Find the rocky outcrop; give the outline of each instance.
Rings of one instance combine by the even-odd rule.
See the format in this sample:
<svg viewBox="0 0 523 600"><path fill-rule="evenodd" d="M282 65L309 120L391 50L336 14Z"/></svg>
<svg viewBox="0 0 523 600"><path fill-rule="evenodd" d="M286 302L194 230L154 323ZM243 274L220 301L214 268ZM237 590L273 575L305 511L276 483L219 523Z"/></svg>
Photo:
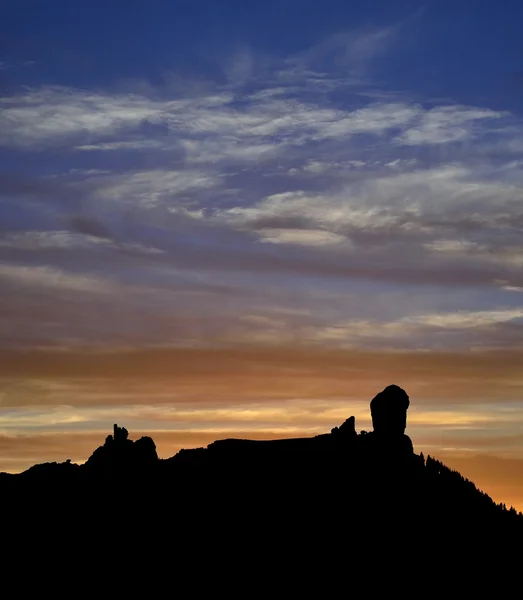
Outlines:
<svg viewBox="0 0 523 600"><path fill-rule="evenodd" d="M260 441L231 439L215 441L206 448L182 451L168 460L165 464L186 465L196 464L208 465L242 465L246 468L269 468L269 473L285 464L290 470L308 469L311 463L328 464L339 459L352 457L356 460L365 461L366 457L373 462L386 463L406 456L411 457L414 452L410 438L404 434L407 421L407 412L410 402L407 393L397 385L390 385L380 392L371 400L370 407L374 431L370 433L356 431L355 417L351 416L328 434L322 434L315 437ZM160 463L153 438L143 437L135 441L131 440L127 429L114 423L113 434L106 437L104 444L96 449L85 464L85 471L91 475L104 475L127 474L146 471ZM38 465L28 471L31 476L41 473L62 472L70 465Z"/></svg>
<svg viewBox="0 0 523 600"><path fill-rule="evenodd" d="M371 400L370 407L373 426L373 432L365 438L366 444L372 452L379 455L384 460L397 460L400 456L408 457L414 454L413 444L409 436L404 434L407 423L407 413L410 403L409 395L398 385L389 385Z"/></svg>
<svg viewBox="0 0 523 600"><path fill-rule="evenodd" d="M291 471L296 472L302 468L306 470L311 462L322 463L326 465L336 461L342 456L344 460L349 458L378 465L388 466L395 461L409 460L415 455L411 439L404 434L407 419L406 414L410 402L407 393L397 385L390 385L380 392L371 400L370 407L374 431L370 433L363 431L358 435L354 416L350 416L344 423L331 429L330 434L321 434L314 437L271 440L225 439L214 441L205 448L183 451L170 459L175 464L191 464L193 460L199 463L234 465L242 464L246 469L266 468L271 472L279 471L286 463Z"/></svg>
<svg viewBox="0 0 523 600"><path fill-rule="evenodd" d="M336 573L348 574L343 581L357 581L362 572L357 560L370 567L369 582L375 576L388 583L389 578L404 587L405 564L411 573L424 573L436 581L441 574L440 564L426 558L427 549L458 551L449 564L463 568L463 557L473 556L471 577L477 577L479 559L499 556L505 564L507 554L512 551L518 562L507 573L520 578L520 553L514 552L523 537L523 517L496 505L472 484L431 458L416 457L405 430L408 405L405 391L390 385L373 399L371 410L375 427L373 433L356 433L354 416L329 433L308 438L270 441L222 440L202 449L181 451L171 459L158 460L154 443L149 437L132 442L125 428L117 426L85 465L44 465L17 476L0 477L0 497L5 516L2 532L5 547L13 554L13 540L21 541L15 559L36 548L38 558L42 540L53 540L53 572L64 573L69 588L69 571L57 570L56 549L76 559L79 547L97 550L108 549L103 561L97 556L86 576L100 571L105 579L115 569L117 583L122 564L132 576L135 570L143 572L143 561L150 558L154 565L146 580L154 582L160 569L156 547L167 550L169 586L180 563L173 549L179 548L198 572L188 585L198 585L199 573L213 573L220 559L219 573L242 572L240 558L263 566L255 580L249 574L243 589L269 572L285 573L293 563L297 565L296 577L309 581L309 572L318 573L318 564L326 563L320 585L333 578L334 588L340 588ZM10 526L16 532L10 540L5 533ZM133 529L131 538L124 532L126 524ZM497 579L503 580L508 571L499 571ZM456 575L453 571L445 580L445 586ZM399 563L390 573L391 560ZM412 568L412 556L420 562ZM295 577L288 589L295 589ZM139 543L133 541L137 531Z"/></svg>
<svg viewBox="0 0 523 600"><path fill-rule="evenodd" d="M159 459L157 453L156 446L152 438L147 436L143 436L134 442L134 448L135 456L140 462L145 463L152 463Z"/></svg>
<svg viewBox="0 0 523 600"><path fill-rule="evenodd" d="M128 430L124 427L120 427L116 424L114 424L113 427L113 438L115 443L120 444L125 443L125 442L128 438Z"/></svg>
<svg viewBox="0 0 523 600"><path fill-rule="evenodd" d="M355 427L355 417L351 415L340 427L336 427L331 430L331 434L332 434L338 437L342 437L346 439L351 439L355 438L357 434Z"/></svg>
<svg viewBox="0 0 523 600"><path fill-rule="evenodd" d="M126 428L114 424L113 429L113 435L108 435L103 446L101 446L95 450L86 463L86 467L91 470L101 472L126 471L148 467L155 463L158 459L155 443L150 437L145 436L136 441L128 440L128 432Z"/></svg>
<svg viewBox="0 0 523 600"><path fill-rule="evenodd" d="M401 435L405 432L407 420L407 412L410 402L409 397L403 389L396 385L389 385L372 399L370 405L374 433L388 436Z"/></svg>

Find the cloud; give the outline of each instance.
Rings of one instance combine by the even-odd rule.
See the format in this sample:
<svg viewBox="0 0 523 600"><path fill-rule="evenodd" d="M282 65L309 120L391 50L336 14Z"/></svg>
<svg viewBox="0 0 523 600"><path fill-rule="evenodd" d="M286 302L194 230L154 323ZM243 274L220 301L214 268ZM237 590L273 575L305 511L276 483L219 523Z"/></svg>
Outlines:
<svg viewBox="0 0 523 600"><path fill-rule="evenodd" d="M105 225L95 218L82 215L75 215L70 220L70 225L72 229L78 233L88 236L104 239L110 238L111 236Z"/></svg>
<svg viewBox="0 0 523 600"><path fill-rule="evenodd" d="M170 81L160 89L150 86L90 90L53 86L26 89L3 97L1 145L24 158L18 175L0 175L1 228L0 257L4 268L3 285L13 292L3 297L2 331L11 344L16 337L28 344L171 344L190 345L288 342L409 348L509 346L516 344L517 320L500 320L464 327L464 308L471 320L500 311L517 311L517 289L523 288L521 239L523 166L514 155L521 127L517 117L479 106L441 104L357 83L348 70L370 64L399 40L398 27L343 33L301 56L281 60L256 57L250 49L241 49L226 81ZM458 314L461 323L438 328L419 318ZM302 310L308 316L284 316L274 325L275 310ZM460 144L442 143L458 135Z"/></svg>
<svg viewBox="0 0 523 600"><path fill-rule="evenodd" d="M237 164L250 163L257 160L269 159L279 155L278 147L269 141L260 141L255 138L252 142L236 137L231 137L223 139L184 139L180 140L180 144L185 153L185 160L190 164L215 164L219 162L228 162L232 164Z"/></svg>
<svg viewBox="0 0 523 600"><path fill-rule="evenodd" d="M156 121L161 115L161 106L154 101L130 95L109 96L98 93L71 89L57 86L30 90L21 95L1 98L2 114L0 118L0 145L28 148L34 145L59 144L73 136L79 136L111 134L135 126L147 120Z"/></svg>
<svg viewBox="0 0 523 600"><path fill-rule="evenodd" d="M220 406L305 400L337 401L368 400L392 381L407 389L420 407L454 405L476 406L482 403L518 403L522 392L519 376L521 350L444 352L394 351L328 348L311 344L298 347L293 344L259 346L245 343L237 348L190 348L184 347L108 350L104 346L89 351L71 347L61 349L1 351L0 377L2 381L3 407L42 406L82 406L99 407L143 405L145 398L150 405Z"/></svg>
<svg viewBox="0 0 523 600"><path fill-rule="evenodd" d="M331 232L319 230L310 230L288 229L279 228L279 229L264 228L260 230L262 242L281 244L294 244L308 246L329 246L333 244L338 244L344 241L344 238Z"/></svg>
<svg viewBox="0 0 523 600"><path fill-rule="evenodd" d="M347 78L347 72L353 83L358 82L367 75L370 67L375 60L388 52L397 40L402 25L399 23L383 27L372 27L346 31L331 35L307 50L287 59L287 69L292 72L299 71L319 75L326 71L343 69Z"/></svg>
<svg viewBox="0 0 523 600"><path fill-rule="evenodd" d="M347 57L350 63L357 66L360 69L372 60L379 56L384 54L389 48L398 32L398 28L394 26L389 26L350 36L347 42Z"/></svg>
<svg viewBox="0 0 523 600"><path fill-rule="evenodd" d="M482 326L523 318L523 309L507 309L505 310L473 311L461 311L456 313L444 314L425 315L414 317L408 317L405 321L423 325L427 325L436 327L461 328L481 327Z"/></svg>
<svg viewBox="0 0 523 600"><path fill-rule="evenodd" d="M387 132L401 130L395 141L407 145L461 140L486 131L477 124L508 116L503 113L468 106L446 106L427 109L415 103L377 101L354 107L337 107L320 86L310 94L299 94L306 89L276 87L277 94L237 92L236 96L227 91L165 100L132 94L97 93L60 87L51 87L27 91L23 94L0 98L3 107L0 145L36 151L50 147L67 147L82 151L146 151L187 152L190 160L201 163L207 157L241 160L249 157L253 160L266 152L270 154L288 145L300 147L311 141L345 140L354 135L382 135Z"/></svg>
<svg viewBox="0 0 523 600"><path fill-rule="evenodd" d="M92 245L97 244L109 244L108 240L99 235L91 235L79 233L75 233L66 231L28 231L21 233L6 234L0 237L0 248L6 248L22 250L68 249L79 248L87 248ZM6 272L4 269L4 276Z"/></svg>
<svg viewBox="0 0 523 600"><path fill-rule="evenodd" d="M485 247L477 243L466 240L448 240L436 240L423 245L428 249L437 252L451 253L455 255L467 254L485 250Z"/></svg>
<svg viewBox="0 0 523 600"><path fill-rule="evenodd" d="M125 203L135 202L145 206L151 206L174 196L194 190L211 188L221 184L219 175L201 171L181 170L157 170L138 171L119 175L103 176L97 180L98 188L95 195L106 200L121 200Z"/></svg>
<svg viewBox="0 0 523 600"><path fill-rule="evenodd" d="M342 184L341 188L325 192L308 192L304 189L270 195L251 205L240 205L214 212L216 218L239 230L256 232L261 240L281 244L299 242L312 248L319 243L316 231L321 232L321 240L345 241L345 247L352 260L342 268L339 254L321 257L325 276L336 271L349 275L388 280L435 283L447 285L468 285L476 283L492 284L497 268L507 275L507 285L520 286L516 269L521 259L521 247L516 240L522 190L517 186L499 181L481 181L478 170L460 165L451 164L433 168L419 168L391 173L372 170Z"/></svg>
<svg viewBox="0 0 523 600"><path fill-rule="evenodd" d="M523 310L516 309L476 311L464 310L454 312L413 315L406 316L393 321L354 319L328 323L326 326L311 326L305 335L310 339L317 340L330 345L338 345L354 348L368 347L381 348L400 347L422 348L428 350L477 347L508 346L516 347L515 339L520 332Z"/></svg>
<svg viewBox="0 0 523 600"><path fill-rule="evenodd" d="M35 287L42 289L53 288L78 292L99 293L103 294L112 292L115 288L110 281L105 280L94 277L72 273L68 273L60 269L47 266L28 266L12 264L0 263L0 279L7 284L13 283L19 285Z"/></svg>
<svg viewBox="0 0 523 600"><path fill-rule="evenodd" d="M406 129L397 139L399 143L407 145L440 144L462 141L474 138L482 132L480 127L484 120L498 119L508 115L497 111L459 106L443 106L431 109L423 113L416 125Z"/></svg>
<svg viewBox="0 0 523 600"><path fill-rule="evenodd" d="M109 142L94 144L88 144L77 146L76 149L82 151L105 151L128 150L158 149L164 147L160 140L136 140L134 141L127 141Z"/></svg>
<svg viewBox="0 0 523 600"><path fill-rule="evenodd" d="M365 108L355 110L346 115L338 115L338 118L326 123L315 135L315 139L336 138L346 138L351 135L367 133L370 134L380 134L385 132L390 129L402 126L409 122L419 114L419 109L416 107L398 103L380 103L375 105L371 105Z"/></svg>

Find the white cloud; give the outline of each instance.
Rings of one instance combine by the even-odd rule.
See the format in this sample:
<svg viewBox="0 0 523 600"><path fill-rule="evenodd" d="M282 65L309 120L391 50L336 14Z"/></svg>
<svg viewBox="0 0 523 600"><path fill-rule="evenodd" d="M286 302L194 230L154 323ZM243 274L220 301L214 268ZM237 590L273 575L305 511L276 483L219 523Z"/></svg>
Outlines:
<svg viewBox="0 0 523 600"><path fill-rule="evenodd" d="M398 28L394 26L390 26L359 33L360 34L349 36L347 43L347 57L353 67L359 70L368 64L370 61L383 54L388 50L398 32Z"/></svg>
<svg viewBox="0 0 523 600"><path fill-rule="evenodd" d="M325 327L311 329L310 335L314 338L324 342L348 344L352 344L361 343L367 340L397 339L404 336L409 333L404 323L398 322L386 322L355 319L336 323Z"/></svg>
<svg viewBox="0 0 523 600"><path fill-rule="evenodd" d="M503 309L501 310L438 312L416 316L407 316L394 320L388 321L381 319L347 319L330 323L324 326L310 326L305 329L304 338L347 347L379 347L383 349L383 344L389 344L393 347L437 348L443 334L451 335L457 330L459 334L459 339L445 338L446 349L468 347L476 338L484 342L489 340L488 328L498 326L523 317L523 309ZM437 330L438 336L433 336Z"/></svg>
<svg viewBox="0 0 523 600"><path fill-rule="evenodd" d="M375 59L386 53L397 38L401 25L397 24L383 27L363 29L343 32L329 36L313 47L287 60L286 76L294 72L300 73L302 77L306 74L320 76L324 72L325 64L333 64L338 68L343 68L347 79L347 73L354 83L360 81L362 77L366 76L369 67Z"/></svg>
<svg viewBox="0 0 523 600"><path fill-rule="evenodd" d="M385 164L386 167L396 170L402 168L407 168L416 166L418 162L417 158L401 159L397 158Z"/></svg>
<svg viewBox="0 0 523 600"><path fill-rule="evenodd" d="M309 231L322 231L322 239L328 239L327 234L345 237L358 245L368 242L386 248L389 243L415 244L421 257L430 252L436 257L451 261L455 257L466 259L517 266L521 264L523 249L517 242L517 221L513 223L520 211L523 189L516 185L495 179L484 180L482 170L451 163L432 168L417 168L410 170L376 171L379 167L359 172L357 177L338 179L341 186L329 192L309 192L305 189L272 194L248 206L243 205L212 211L211 218L235 228L256 231L265 241L278 242L284 239L300 239L304 245L309 238L312 246L317 245L317 240ZM320 175L332 168L338 168L334 163L306 162L301 172L306 169ZM279 229L286 232L275 237L274 231ZM300 172L296 169L290 175L298 178ZM498 234L499 230L507 232L502 239ZM384 259L393 257L387 249ZM409 253L409 261L414 259L415 254ZM408 257L395 255L395 260ZM469 238L474 231L474 239Z"/></svg>
<svg viewBox="0 0 523 600"><path fill-rule="evenodd" d="M469 311L460 311L455 313L423 315L415 317L404 318L404 322L445 328L461 328L466 329L507 322L523 317L523 309L503 309L501 310Z"/></svg>
<svg viewBox="0 0 523 600"><path fill-rule="evenodd" d="M397 141L405 145L440 144L466 140L474 137L477 132L477 122L493 119L499 119L506 115L498 111L461 106L444 106L434 108L422 113L417 124L409 128L397 137Z"/></svg>
<svg viewBox="0 0 523 600"><path fill-rule="evenodd" d="M464 240L438 240L425 244L424 247L435 253L441 253L458 258L469 257L477 261L480 260L484 263L493 263L504 264L510 266L519 267L523 266L523 247L506 245L501 242L496 242L495 238L493 235L488 244L481 244L463 239Z"/></svg>
<svg viewBox="0 0 523 600"><path fill-rule="evenodd" d="M63 270L49 266L29 266L4 263L0 263L0 277L4 282L25 285L38 288L50 288L74 291L76 292L99 293L103 294L115 292L117 290L117 286L109 280L97 277L67 272Z"/></svg>
<svg viewBox="0 0 523 600"><path fill-rule="evenodd" d="M69 170L69 174L74 175L104 175L112 173L107 169L99 169L93 168L91 169L73 168Z"/></svg>
<svg viewBox="0 0 523 600"><path fill-rule="evenodd" d="M31 231L0 236L0 249L9 250L33 251L41 256L43 252L51 250L61 250L70 251L77 250L84 251L76 256L86 256L96 248L102 248L106 250L114 250L131 252L144 255L158 255L165 254L165 251L138 243L128 242L121 243L108 238L63 230L61 231Z"/></svg>
<svg viewBox="0 0 523 600"><path fill-rule="evenodd" d="M98 187L96 195L104 199L120 200L129 202L133 200L137 201L143 206L153 206L168 198L184 193L200 189L212 188L220 185L222 179L217 175L208 171L188 170L164 170L159 169L140 171L105 177L97 179Z"/></svg>
<svg viewBox="0 0 523 600"><path fill-rule="evenodd" d="M332 165L318 161L309 161L302 169L304 172L311 173L315 175L323 173L329 170Z"/></svg>
<svg viewBox="0 0 523 600"><path fill-rule="evenodd" d="M24 94L0 99L1 112L0 121L0 144L7 146L29 147L34 144L53 144L60 143L69 136L83 134L103 135L112 134L138 125L145 120L158 121L162 113L162 104L141 97L117 95L112 96L62 87L46 87L29 91Z"/></svg>
<svg viewBox="0 0 523 600"><path fill-rule="evenodd" d="M316 177L328 173L330 174L345 175L352 170L357 170L373 165L361 160L335 161L330 162L317 160L310 160L302 165L289 169L288 174L294 176L301 176Z"/></svg>
<svg viewBox="0 0 523 600"><path fill-rule="evenodd" d="M420 108L402 103L384 104L380 103L339 115L319 127L313 137L314 139L337 138L343 138L355 134L380 134L397 127L404 126L420 114Z"/></svg>
<svg viewBox="0 0 523 600"><path fill-rule="evenodd" d="M104 151L127 150L133 150L154 149L163 148L164 146L161 141L149 140L133 140L129 141L125 141L109 142L94 144L79 145L74 149L82 151Z"/></svg>
<svg viewBox="0 0 523 600"><path fill-rule="evenodd" d="M63 231L29 231L21 233L8 234L0 237L0 247L24 250L64 249L83 248L88 248L93 245L100 245L107 246L111 245L110 240L98 237L62 230Z"/></svg>
<svg viewBox="0 0 523 600"><path fill-rule="evenodd" d="M367 207L359 206L349 195L341 194L332 196L316 195L310 195L302 191L277 194L268 197L252 207L247 208L237 207L218 213L230 222L241 227L257 221L263 222L267 219L281 219L283 224L287 218L303 218L318 225L318 229L324 229L329 226L334 230L330 233L336 233L336 229L348 223L356 224L362 227L369 225L377 226L394 222L394 217L390 217L382 213L379 207Z"/></svg>
<svg viewBox="0 0 523 600"><path fill-rule="evenodd" d="M431 251L455 254L466 254L473 252L483 251L487 248L476 243L466 240L436 240L423 245L424 247Z"/></svg>
<svg viewBox="0 0 523 600"><path fill-rule="evenodd" d="M276 144L267 142L248 143L248 141L233 137L225 137L220 139L185 139L180 141L181 146L185 152L185 160L187 163L206 164L212 164L222 161L234 162L241 164L245 162L254 162L278 153L279 154Z"/></svg>
<svg viewBox="0 0 523 600"><path fill-rule="evenodd" d="M293 244L309 246L330 246L334 244L339 244L344 242L344 238L331 232L320 230L304 230L282 229L274 229L267 228L259 230L261 241L264 242L279 244Z"/></svg>

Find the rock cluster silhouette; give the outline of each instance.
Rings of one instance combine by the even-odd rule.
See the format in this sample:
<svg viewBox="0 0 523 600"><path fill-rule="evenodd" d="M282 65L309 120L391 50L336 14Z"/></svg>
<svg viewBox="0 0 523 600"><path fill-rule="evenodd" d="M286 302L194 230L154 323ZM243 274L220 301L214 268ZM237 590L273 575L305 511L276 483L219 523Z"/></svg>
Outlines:
<svg viewBox="0 0 523 600"><path fill-rule="evenodd" d="M152 438L145 436L134 442L128 439L128 432L126 428L114 424L113 429L113 435L108 435L103 446L96 449L86 462L86 468L90 469L95 472L104 473L105 475L117 472L126 472L135 469L143 470L152 466L158 461L158 456L156 450L156 446Z"/></svg>
<svg viewBox="0 0 523 600"><path fill-rule="evenodd" d="M62 549L90 543L97 545L117 526L145 535L142 548L163 547L167 540L184 551L176 553L178 564L190 556L198 556L199 566L209 566L204 557L226 569L243 564L248 556L251 564L265 565L264 577L278 569L289 569L289 561L300 566L300 573L326 573L343 558L343 567L354 579L372 556L372 571L394 566L397 577L407 561L416 572L422 569L420 549L426 562L444 547L447 561L458 561L463 573L487 563L489 570L506 579L512 575L511 557L520 557L523 534L523 515L494 502L471 482L432 457L415 454L410 437L405 434L410 398L404 390L393 384L376 395L370 403L373 431L357 433L354 415L328 433L313 437L264 441L237 439L216 440L205 448L182 450L169 459L159 459L153 439L146 436L132 442L126 429L115 424L112 433L82 466L68 462L37 465L18 475L0 474L0 495L5 513L16 538L22 528L28 528L32 537L61 539ZM122 542L118 542L118 560L136 554ZM518 547L518 553L501 559L496 549ZM74 536L68 538L74 523Z"/></svg>

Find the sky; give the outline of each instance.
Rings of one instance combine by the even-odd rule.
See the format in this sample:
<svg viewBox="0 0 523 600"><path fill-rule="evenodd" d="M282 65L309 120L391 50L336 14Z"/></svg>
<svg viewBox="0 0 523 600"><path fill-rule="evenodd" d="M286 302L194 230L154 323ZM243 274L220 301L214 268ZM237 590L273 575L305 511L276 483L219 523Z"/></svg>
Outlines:
<svg viewBox="0 0 523 600"><path fill-rule="evenodd" d="M434 455L472 480L495 499L523 510L523 133L523 4L518 0L368 0L363 4L334 0L122 0L78 2L67 0L2 0L0 10L0 471L19 472L40 461L85 460L118 422L134 437L152 435L162 458L227 437L274 438L323 434L355 414L357 430L371 430L369 400L388 384L401 385L411 397L407 430L417 452Z"/></svg>

